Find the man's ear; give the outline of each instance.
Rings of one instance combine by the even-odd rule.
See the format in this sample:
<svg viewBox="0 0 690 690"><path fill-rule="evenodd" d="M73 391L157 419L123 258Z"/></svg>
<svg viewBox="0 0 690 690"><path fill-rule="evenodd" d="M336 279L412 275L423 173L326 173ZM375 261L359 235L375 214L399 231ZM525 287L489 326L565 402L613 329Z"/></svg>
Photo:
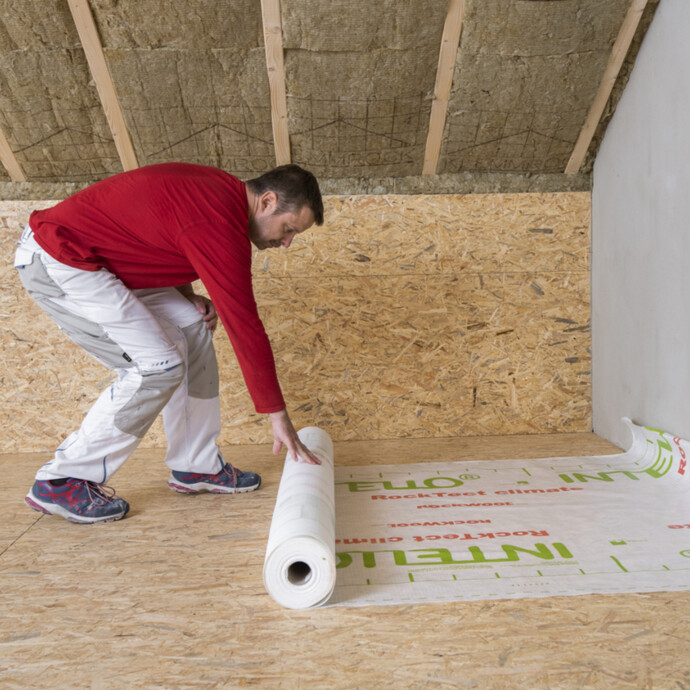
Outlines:
<svg viewBox="0 0 690 690"><path fill-rule="evenodd" d="M260 200L260 207L261 211L269 215L274 213L276 209L278 204L278 200L277 195L273 190L267 190L261 195Z"/></svg>

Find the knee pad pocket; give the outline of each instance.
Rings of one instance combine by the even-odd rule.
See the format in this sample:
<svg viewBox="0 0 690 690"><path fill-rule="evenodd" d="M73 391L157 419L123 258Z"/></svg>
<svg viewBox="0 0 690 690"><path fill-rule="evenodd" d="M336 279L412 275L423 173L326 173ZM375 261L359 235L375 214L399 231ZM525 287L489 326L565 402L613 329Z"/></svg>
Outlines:
<svg viewBox="0 0 690 690"><path fill-rule="evenodd" d="M181 329L187 342L188 359L187 374L188 395L200 399L212 399L219 396L219 375L217 361L210 331L205 326L204 322L199 322Z"/></svg>
<svg viewBox="0 0 690 690"><path fill-rule="evenodd" d="M174 392L184 378L185 368L183 363L169 369L145 373L142 372L140 385L134 393L115 415L115 426L122 431L139 438L144 436Z"/></svg>

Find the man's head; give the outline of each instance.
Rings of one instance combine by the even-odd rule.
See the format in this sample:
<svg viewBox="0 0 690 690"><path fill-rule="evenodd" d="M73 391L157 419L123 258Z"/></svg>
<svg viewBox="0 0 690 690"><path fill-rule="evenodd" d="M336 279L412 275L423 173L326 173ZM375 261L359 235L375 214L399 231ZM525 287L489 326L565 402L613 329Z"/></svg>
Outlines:
<svg viewBox="0 0 690 690"><path fill-rule="evenodd" d="M323 203L317 180L313 174L293 164L278 167L260 176L246 182L249 202L249 235L252 242L259 249L282 246L288 247L295 235L306 230L314 224L323 225Z"/></svg>

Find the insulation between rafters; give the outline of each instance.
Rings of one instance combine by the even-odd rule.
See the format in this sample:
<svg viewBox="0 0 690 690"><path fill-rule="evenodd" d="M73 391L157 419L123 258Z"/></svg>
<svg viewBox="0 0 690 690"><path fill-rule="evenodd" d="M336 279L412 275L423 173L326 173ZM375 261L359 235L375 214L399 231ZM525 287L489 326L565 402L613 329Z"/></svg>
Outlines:
<svg viewBox="0 0 690 690"><path fill-rule="evenodd" d="M102 46L89 5L87 0L68 0L70 8L106 117L109 126L124 170L130 170L138 167L138 163L114 86L105 59Z"/></svg>
<svg viewBox="0 0 690 690"><path fill-rule="evenodd" d="M578 172L581 168L588 149L594 135L614 86L616 79L630 47L648 0L633 0L616 39L603 77L596 95L565 170L565 174L573 174Z"/></svg>

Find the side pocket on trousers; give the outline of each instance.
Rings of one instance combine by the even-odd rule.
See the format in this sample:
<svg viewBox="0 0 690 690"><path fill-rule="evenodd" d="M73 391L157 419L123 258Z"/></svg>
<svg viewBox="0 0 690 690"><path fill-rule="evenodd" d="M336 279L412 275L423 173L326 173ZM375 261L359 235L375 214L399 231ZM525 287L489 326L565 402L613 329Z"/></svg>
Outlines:
<svg viewBox="0 0 690 690"><path fill-rule="evenodd" d="M20 279L25 288L34 299L39 300L43 298L56 297L60 297L64 295L63 290L53 280L48 274L40 258L37 254L33 254L31 263L17 267Z"/></svg>

